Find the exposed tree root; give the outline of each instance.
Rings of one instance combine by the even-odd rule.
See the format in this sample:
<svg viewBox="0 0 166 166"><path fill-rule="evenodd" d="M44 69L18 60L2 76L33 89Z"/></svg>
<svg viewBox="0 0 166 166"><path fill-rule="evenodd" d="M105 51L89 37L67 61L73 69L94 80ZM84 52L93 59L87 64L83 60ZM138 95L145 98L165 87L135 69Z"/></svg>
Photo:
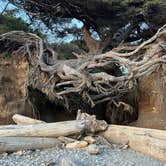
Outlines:
<svg viewBox="0 0 166 166"><path fill-rule="evenodd" d="M120 53L112 51L102 54L93 56L91 55L84 57L80 56L78 59L62 60L56 60L55 54L53 50L48 50L53 53L51 57L54 63L50 65L45 61L44 57L45 51L43 47L43 42L41 38L36 35L31 33L27 33L19 31L14 31L1 35L0 36L0 43L16 43L21 47L15 49L13 48L15 54L19 54L22 56L26 56L29 63L29 75L27 80L26 85L38 89L47 95L50 99L55 100L60 100L67 105L68 98L68 94L76 93L82 96L85 101L93 106L97 103L112 99L119 97L136 86L138 78L142 76L147 75L151 73L157 69L160 65L165 65L166 61L166 46L165 42L166 36L166 24L158 30L158 31L153 37L146 41L136 48L134 45L134 50L130 52L124 52L125 47L122 48L124 53ZM126 71L122 76L116 76L112 75L105 71L100 72L94 72L98 69L108 66L113 64L118 64L124 67ZM126 104L121 102L122 103L116 103L119 108L119 104ZM0 48L2 51L5 48ZM145 50L143 53L140 51Z"/></svg>

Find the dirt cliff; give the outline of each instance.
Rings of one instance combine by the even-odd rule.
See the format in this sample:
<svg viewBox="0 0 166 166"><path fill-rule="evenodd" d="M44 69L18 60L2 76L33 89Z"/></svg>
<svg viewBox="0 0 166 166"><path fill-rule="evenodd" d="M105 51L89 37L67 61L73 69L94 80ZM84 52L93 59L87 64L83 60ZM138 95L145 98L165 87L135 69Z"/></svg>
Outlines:
<svg viewBox="0 0 166 166"><path fill-rule="evenodd" d="M29 103L28 105L28 101L25 100L26 93L25 88L25 80L27 79L28 65L28 64L25 59L16 57L16 56L9 57L5 57L5 58L1 56L0 61L0 124L7 124L12 123L12 122L11 118L13 114L18 113L29 115L31 114L31 108Z"/></svg>
<svg viewBox="0 0 166 166"><path fill-rule="evenodd" d="M166 72L165 74L166 69L164 65L162 67L158 69L158 71L153 72L151 75L142 77L139 84L140 88L140 92L139 111L139 117L137 121L133 123L136 126L152 128L165 129L166 129Z"/></svg>

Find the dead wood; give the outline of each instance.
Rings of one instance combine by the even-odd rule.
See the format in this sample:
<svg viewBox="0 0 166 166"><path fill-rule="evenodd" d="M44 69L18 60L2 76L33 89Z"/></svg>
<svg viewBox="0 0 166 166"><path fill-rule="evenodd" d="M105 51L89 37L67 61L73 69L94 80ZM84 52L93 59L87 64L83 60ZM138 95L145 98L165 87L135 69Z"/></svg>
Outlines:
<svg viewBox="0 0 166 166"><path fill-rule="evenodd" d="M76 120L80 120L85 121L85 132L88 133L92 133L94 134L101 131L105 131L106 130L108 126L107 123L103 120L96 120L96 116L94 115L90 115L86 113L81 113L81 110L78 110Z"/></svg>
<svg viewBox="0 0 166 166"><path fill-rule="evenodd" d="M64 121L66 122L48 123L41 124L25 125L14 125L0 126L0 136L3 137L41 137L54 137L65 136L74 135L78 135L82 133L85 127L85 124L82 122L84 121Z"/></svg>
<svg viewBox="0 0 166 166"><path fill-rule="evenodd" d="M24 125L33 124L37 124L46 123L46 122L35 119L30 118L22 115L16 114L12 117L12 118L15 123L19 125Z"/></svg>
<svg viewBox="0 0 166 166"><path fill-rule="evenodd" d="M56 101L60 101L67 107L69 104L70 99L69 94L77 94L81 95L83 100L90 104L93 107L97 103L103 102L112 99L113 101L115 96L117 98L130 90L137 85L137 79L154 71L160 66L166 63L165 47L165 43L166 25L162 26L153 37L143 43L132 51L125 53L120 53L112 51L103 54L97 55L89 55L85 57L78 57L78 59L62 60L56 60L55 54L53 50L49 50L52 52L52 60L55 60L53 64L50 65L45 62L44 57L44 53L43 42L41 38L34 34L22 32L14 31L4 34L0 35L0 42L16 42L22 46L14 52L16 53L20 53L21 55L26 57L29 63L29 72L28 79L26 85L31 87L36 88L48 96L50 100ZM95 72L96 70L101 68L115 63L125 68L126 72L121 76L116 76L112 75L105 71ZM140 52L145 49L144 53Z"/></svg>
<svg viewBox="0 0 166 166"><path fill-rule="evenodd" d="M115 125L109 125L108 129L102 133L100 134L105 138L109 141L109 142L119 144L128 144L131 149L138 151L151 156L160 160L166 162L166 157L165 159L166 153L166 131L164 130L149 129L143 128L134 127Z"/></svg>
<svg viewBox="0 0 166 166"><path fill-rule="evenodd" d="M58 139L54 138L50 138L32 137L19 137L15 136L17 137L0 137L0 152L13 152L23 150L30 150L41 149L50 148L61 145L61 143Z"/></svg>
<svg viewBox="0 0 166 166"><path fill-rule="evenodd" d="M84 133L89 133L89 132L93 133L97 133L97 132L106 130L107 126L107 123L104 121L96 120L95 116L91 116L87 114L82 114L81 117L84 116L83 118L78 118L77 120L73 121L69 121L53 123L42 123L36 124L36 121L36 120L31 119L31 122L35 123L35 124L27 125L16 125L0 126L0 136L3 137L15 137L13 136L20 137L56 137L63 136L80 135Z"/></svg>
<svg viewBox="0 0 166 166"><path fill-rule="evenodd" d="M112 143L127 145L132 149L146 154L154 157L162 161L166 162L165 158L166 152L166 131L164 130L160 130L143 128L124 126L117 125L113 125L105 126L107 124L102 122L101 120L99 124L97 122L94 115L89 115L85 113L82 113L78 110L77 121L63 122L63 126L69 126L69 128L73 128L73 123L77 124L77 126L83 123L84 123L84 129L80 131L87 133L86 131L94 133L94 130L99 131L98 135L103 137L108 141ZM30 136L37 137L41 136L48 137L48 136L53 137L57 136L57 130L52 130L51 134L47 134L50 133L46 130L50 128L45 126L50 125L54 125L53 123L49 123L51 124L38 124L22 126L13 126L15 125L9 126L1 126L0 129L0 135L5 138L14 136L18 137L20 136L24 136L25 138ZM58 140L64 143L70 143L75 142L75 139L72 139L67 137L63 137L63 132L61 132L61 136L59 132L59 135ZM43 131L36 130L34 130L38 128L39 128ZM7 141L14 141L9 138ZM55 123L57 127L58 125L59 127L59 123ZM76 134L80 133L81 134L81 132L74 133L71 134ZM69 132L65 134L66 136L70 133ZM27 132L23 132L26 128ZM26 145L30 147L32 146L30 145ZM46 127L44 129L43 125ZM11 131L13 131L12 133L11 135Z"/></svg>

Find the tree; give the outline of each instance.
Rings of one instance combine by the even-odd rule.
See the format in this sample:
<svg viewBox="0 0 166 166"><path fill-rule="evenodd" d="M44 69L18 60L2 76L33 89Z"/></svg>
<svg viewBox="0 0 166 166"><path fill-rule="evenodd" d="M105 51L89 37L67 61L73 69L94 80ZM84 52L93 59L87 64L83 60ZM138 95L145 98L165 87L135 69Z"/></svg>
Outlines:
<svg viewBox="0 0 166 166"><path fill-rule="evenodd" d="M57 59L57 53L53 50L48 48L44 48L43 40L35 34L20 32L11 32L0 36L0 44L5 43L18 43L19 47L15 48L14 52L26 56L29 63L29 72L27 86L37 89L44 93L49 99L55 102L61 103L68 109L72 109L75 105L72 103L79 101L79 108L81 104L93 107L97 104L110 101L110 104L114 110L122 110L131 114L135 113L135 105L127 102L123 98L130 92L134 91L138 84L138 79L144 75L148 75L149 74L165 63L165 44L166 25L164 25L156 32L157 26L164 23L163 17L156 24L152 24L153 20L148 21L148 12L150 13L154 6L163 11L162 0L158 1L143 0L133 1L126 0L122 1L102 1L98 0L80 1L75 0L65 1L62 2L57 0L37 1L29 0L27 1L15 0L10 2L22 9L26 10L31 16L42 20L47 26L52 26L57 23L58 20L63 21L66 19L76 18L80 20L84 23L83 32L85 41L88 45L90 53L85 55L74 54L78 59L60 60ZM119 76L109 70L112 69L112 65L120 66L124 71ZM96 41L90 34L97 31L100 40ZM143 23L147 25L148 23L147 29L143 28ZM111 47L111 51L105 52L109 47ZM152 33L147 34L147 30ZM137 44L133 46L132 42ZM120 34L121 31L125 33Z"/></svg>
<svg viewBox="0 0 166 166"><path fill-rule="evenodd" d="M29 24L26 23L26 22L19 18L16 18L13 16L5 14L5 15L0 16L0 29L3 33L6 32L14 30L22 30L26 32L32 32L31 27L30 29Z"/></svg>
<svg viewBox="0 0 166 166"><path fill-rule="evenodd" d="M20 18L17 18L13 16L13 12L6 10L2 12L2 15L0 15L0 34L1 34L11 31L15 30L18 31L32 32L33 31L29 25L29 24L24 21ZM10 48L6 49L3 49L3 47L5 44L4 42L0 47L0 52L3 52L3 57L10 57L11 50L15 47L16 48L20 47L16 44L18 43L13 43L13 44Z"/></svg>
<svg viewBox="0 0 166 166"><path fill-rule="evenodd" d="M80 30L72 27L64 27L60 30L58 29L59 25L64 25L64 23L69 22L74 18L78 19L84 23L84 28L83 33L85 37L84 38L89 48L91 53L97 53L104 52L113 48L119 45L123 41L127 42L131 42L139 40L145 40L150 37L155 33L157 29L163 25L165 21L165 12L166 6L164 0L135 0L108 0L104 1L98 0L91 0L81 1L75 0L61 1L45 0L41 2L40 0L35 1L31 0L30 1L10 0L10 2L20 8L25 10L32 18L37 18L43 21L47 27L51 28L61 36L71 33L75 34L78 33L80 34ZM100 40L98 42L90 36L95 31L98 35ZM144 25L147 25L145 29Z"/></svg>
<svg viewBox="0 0 166 166"><path fill-rule="evenodd" d="M0 14L0 34L10 31L15 30L22 30L27 32L29 32L27 31L32 32L32 30L29 25L29 24L25 22L22 18L19 18L15 17L15 14L19 12L18 11L17 9L11 9L9 10L8 8L10 4L10 2L6 0L3 0L1 1L6 3L4 7L2 8L2 12Z"/></svg>

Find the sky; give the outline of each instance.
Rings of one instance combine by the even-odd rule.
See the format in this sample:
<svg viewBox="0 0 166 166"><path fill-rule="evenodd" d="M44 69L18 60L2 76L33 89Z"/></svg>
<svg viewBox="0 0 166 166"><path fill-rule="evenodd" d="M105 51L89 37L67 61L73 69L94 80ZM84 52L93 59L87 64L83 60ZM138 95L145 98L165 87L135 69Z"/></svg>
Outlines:
<svg viewBox="0 0 166 166"><path fill-rule="evenodd" d="M7 3L0 0L0 10L1 12L4 8L6 4ZM8 8L9 9L11 9L15 7L13 5L9 5Z"/></svg>
<svg viewBox="0 0 166 166"><path fill-rule="evenodd" d="M52 43L57 42L57 43L62 42L70 42L72 41L74 37L72 35L68 35L68 36L62 39L63 38L59 38L55 37L55 34L54 34L44 26L45 25L40 22L40 26L42 30L43 28L42 33L48 36L47 38L48 42ZM24 11L20 11L17 15L16 13L16 17L20 18L18 17L20 17L25 21L28 23L30 22L29 19L29 18ZM83 25L84 24L80 21L76 19L72 19L71 23L66 26L71 26L75 25L79 28L81 28ZM4 8L6 4L6 2L2 2L2 0L0 0L0 11L1 13ZM7 9L13 9L16 7L11 4L9 4ZM33 25L32 28L34 28Z"/></svg>
<svg viewBox="0 0 166 166"><path fill-rule="evenodd" d="M38 25L38 23L36 27L39 27L40 27L41 32L45 35L47 36L47 41L50 43L56 43L54 42L58 43L65 42L69 43L69 42L73 41L74 37L73 35L67 35L66 37L62 38L57 38L55 34L51 32L52 31L46 28L48 27L44 27L46 26L40 22L39 21L39 26ZM68 27L73 27L71 26L75 25L79 28L82 28L83 24L82 22L76 19L72 19L71 23L67 24ZM16 17L20 17L25 21L28 23L30 22L29 19L29 18L24 11L20 11L17 15L16 13ZM3 10L6 4L6 2L2 2L2 0L0 0L0 13ZM96 35L98 34L94 32L94 34L92 34L92 38L93 37L98 40L99 40L99 36ZM142 29L147 29L148 27L148 25L144 23L142 23ZM7 9L13 9L16 7L10 4ZM35 26L32 26L33 30Z"/></svg>

